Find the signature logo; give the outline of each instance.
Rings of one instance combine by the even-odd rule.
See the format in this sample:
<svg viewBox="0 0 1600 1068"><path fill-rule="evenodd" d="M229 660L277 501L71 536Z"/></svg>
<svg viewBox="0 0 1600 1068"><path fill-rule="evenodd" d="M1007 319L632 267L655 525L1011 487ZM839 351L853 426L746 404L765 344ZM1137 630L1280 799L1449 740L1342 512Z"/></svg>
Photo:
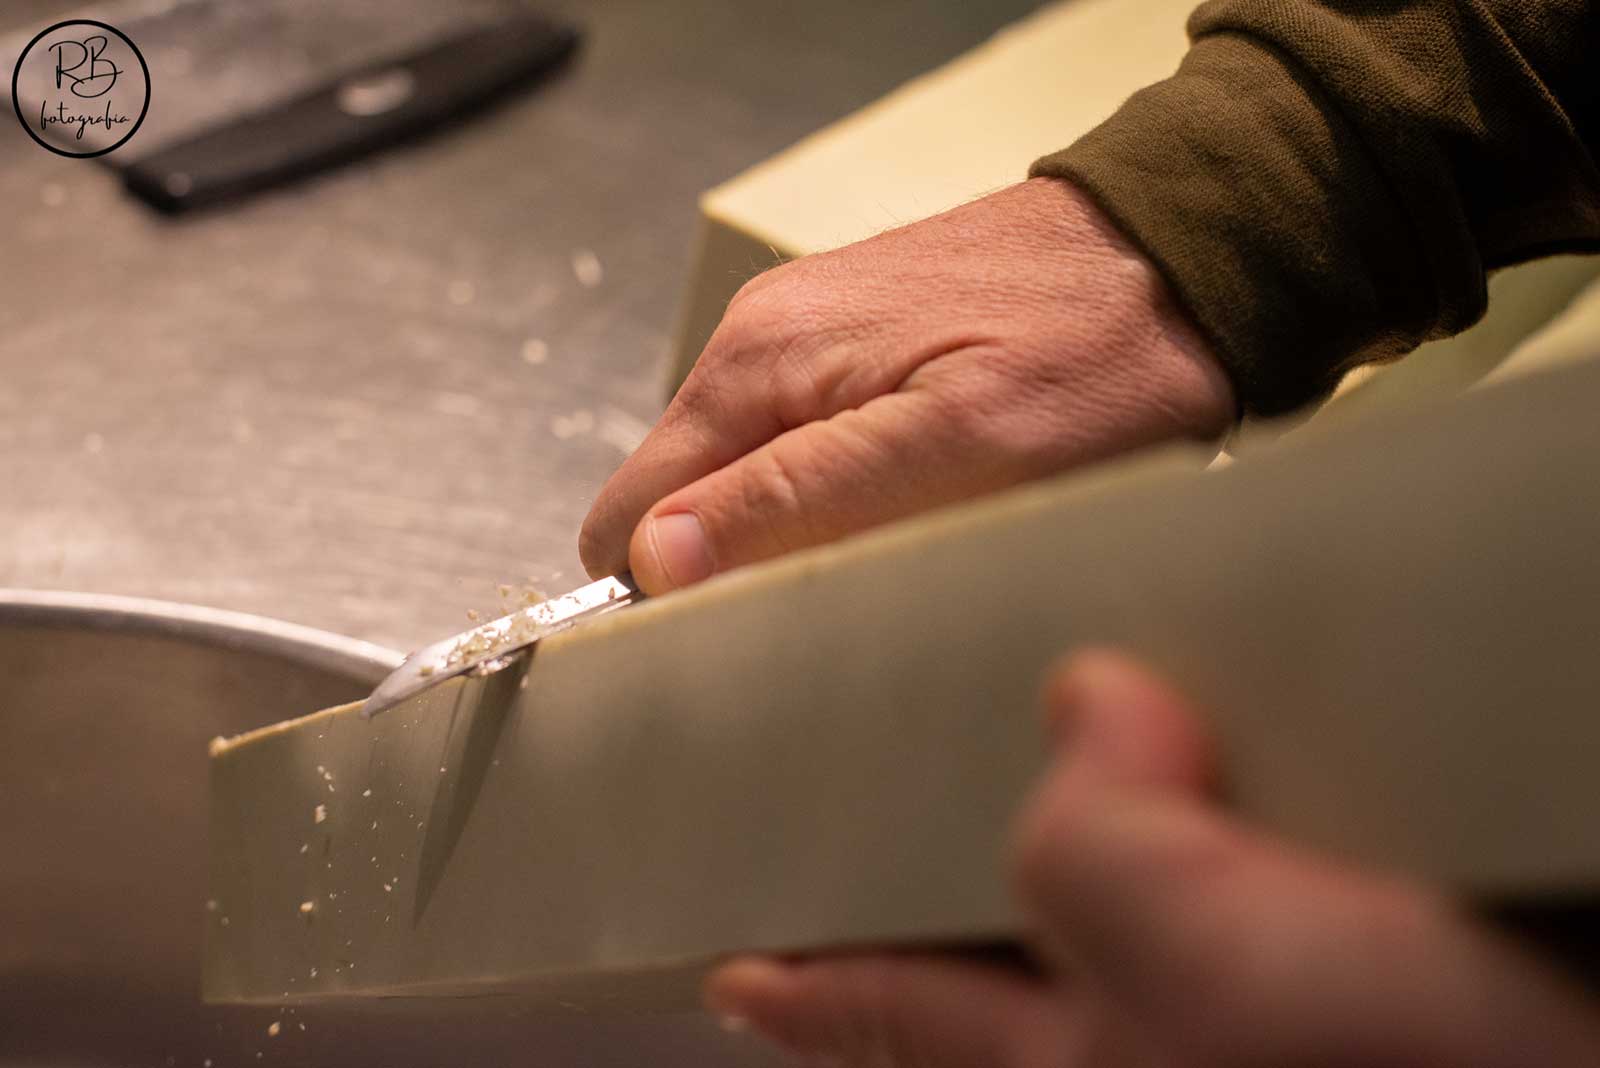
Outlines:
<svg viewBox="0 0 1600 1068"><path fill-rule="evenodd" d="M44 148L64 156L84 158L103 155L125 144L142 124L150 103L150 76L143 56L128 37L105 23L89 20L70 20L53 25L34 37L18 58L12 81L12 95L17 117L32 138Z"/></svg>

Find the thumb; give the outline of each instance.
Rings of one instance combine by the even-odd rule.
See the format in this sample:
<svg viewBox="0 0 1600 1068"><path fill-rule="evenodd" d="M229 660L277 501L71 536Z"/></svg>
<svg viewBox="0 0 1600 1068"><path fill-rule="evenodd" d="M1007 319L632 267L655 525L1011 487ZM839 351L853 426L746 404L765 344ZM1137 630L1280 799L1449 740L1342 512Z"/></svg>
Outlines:
<svg viewBox="0 0 1600 1068"><path fill-rule="evenodd" d="M1058 1068L1069 1065L1101 1063L1121 1034L1088 998L1067 996L1017 971L933 953L826 956L795 961L745 957L723 965L711 974L705 986L706 1004L729 1026L749 1025L789 1051L822 1063L882 1068Z"/></svg>
<svg viewBox="0 0 1600 1068"><path fill-rule="evenodd" d="M854 532L1020 481L1023 474L1001 454L985 455L960 440L950 420L939 415L942 402L924 390L883 395L861 406L786 432L657 502L636 526L629 544L629 566L644 589L652 595L687 586L729 569L838 539Z"/></svg>

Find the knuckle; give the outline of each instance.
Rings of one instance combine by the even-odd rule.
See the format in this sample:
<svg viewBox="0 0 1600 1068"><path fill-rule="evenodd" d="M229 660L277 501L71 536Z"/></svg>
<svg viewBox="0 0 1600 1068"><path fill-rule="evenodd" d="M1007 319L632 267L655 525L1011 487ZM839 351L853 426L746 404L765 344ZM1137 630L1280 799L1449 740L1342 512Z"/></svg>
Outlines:
<svg viewBox="0 0 1600 1068"><path fill-rule="evenodd" d="M769 386L773 410L785 430L794 429L820 414L826 414L829 388L810 353L791 345L776 350Z"/></svg>
<svg viewBox="0 0 1600 1068"><path fill-rule="evenodd" d="M760 477L751 482L749 488L754 491L752 504L774 504L784 511L800 512L804 503L802 486L804 479L796 460L786 455L783 449L774 447L765 451L758 473Z"/></svg>
<svg viewBox="0 0 1600 1068"><path fill-rule="evenodd" d="M726 382L746 394L758 394L765 399L766 406L785 430L801 425L824 409L837 377L818 360L855 327L838 311L843 300L817 272L798 261L771 270L745 284L730 303L696 367L704 367L704 377Z"/></svg>
<svg viewBox="0 0 1600 1068"><path fill-rule="evenodd" d="M730 470L698 508L714 555L720 561L749 561L779 555L817 543L819 501L812 500L817 484L811 460L799 449L770 446L744 457L736 470Z"/></svg>
<svg viewBox="0 0 1600 1068"><path fill-rule="evenodd" d="M787 326L781 309L768 299L728 308L696 365L697 369L704 367L706 375L724 376L736 371L758 371L769 361L773 351L783 347L787 338Z"/></svg>
<svg viewBox="0 0 1600 1068"><path fill-rule="evenodd" d="M742 284L730 299L727 307L730 312L759 301L761 294L781 278L784 265L781 264L761 271L748 279Z"/></svg>
<svg viewBox="0 0 1600 1068"><path fill-rule="evenodd" d="M947 379L929 393L937 421L948 432L968 444L979 446L986 455L1002 455L1014 449L1014 432L1009 428L1016 415L1015 410L1008 410L1006 399L986 366L973 375Z"/></svg>
<svg viewBox="0 0 1600 1068"><path fill-rule="evenodd" d="M736 336L762 333L764 327L770 327L787 317L787 309L792 306L797 287L791 284L794 277L793 265L784 264L763 272L743 284L729 301L720 324Z"/></svg>
<svg viewBox="0 0 1600 1068"><path fill-rule="evenodd" d="M1082 421L1071 416L1080 407L1073 399L1071 386L1032 366L1035 360L997 346L971 350L960 374L950 374L927 391L938 420L950 435L968 445L973 455L979 455L1019 479L1049 474L1070 463L1083 430Z"/></svg>
<svg viewBox="0 0 1600 1068"><path fill-rule="evenodd" d="M808 542L809 520L805 487L808 479L802 467L803 461L787 454L786 450L775 446L764 451L751 479L745 481L743 505L746 514L761 519L773 544L782 551L788 551Z"/></svg>

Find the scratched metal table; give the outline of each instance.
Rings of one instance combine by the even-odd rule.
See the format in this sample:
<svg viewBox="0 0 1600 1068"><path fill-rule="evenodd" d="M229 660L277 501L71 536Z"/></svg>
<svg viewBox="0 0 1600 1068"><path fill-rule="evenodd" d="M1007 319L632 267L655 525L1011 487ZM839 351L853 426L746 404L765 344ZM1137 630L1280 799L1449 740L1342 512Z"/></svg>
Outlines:
<svg viewBox="0 0 1600 1068"><path fill-rule="evenodd" d="M130 201L102 167L40 151L7 115L0 123L0 202L5 208L0 267L0 481L7 515L0 543L0 584L158 597L266 614L405 649L462 626L466 608L496 609L499 582L559 588L580 581L575 535L595 491L660 411L668 340L690 256L698 192L967 47L1035 5L1029 0L972 4L954 0L749 0L600 0L560 5L589 30L578 64L554 83L450 134L216 214L171 222ZM0 33L44 24L67 5L37 0L5 6Z"/></svg>

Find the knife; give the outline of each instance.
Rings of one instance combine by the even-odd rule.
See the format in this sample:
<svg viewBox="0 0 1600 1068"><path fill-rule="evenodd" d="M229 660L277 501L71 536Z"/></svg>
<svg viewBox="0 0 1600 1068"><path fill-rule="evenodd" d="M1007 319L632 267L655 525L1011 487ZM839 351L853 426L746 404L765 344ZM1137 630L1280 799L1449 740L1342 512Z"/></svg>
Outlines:
<svg viewBox="0 0 1600 1068"><path fill-rule="evenodd" d="M580 37L576 28L524 12L480 24L469 21L460 32L406 54L367 64L300 95L243 115L235 115L127 161L114 154L103 159L121 172L124 185L134 195L160 211L175 214L226 201L301 178L460 123L511 98L514 91L555 73L575 53Z"/></svg>
<svg viewBox="0 0 1600 1068"><path fill-rule="evenodd" d="M519 610L480 625L456 636L442 639L413 652L377 686L361 707L362 718L372 717L444 681L461 675L486 676L506 668L541 639L588 619L638 602L646 598L627 572L591 583L571 592Z"/></svg>

